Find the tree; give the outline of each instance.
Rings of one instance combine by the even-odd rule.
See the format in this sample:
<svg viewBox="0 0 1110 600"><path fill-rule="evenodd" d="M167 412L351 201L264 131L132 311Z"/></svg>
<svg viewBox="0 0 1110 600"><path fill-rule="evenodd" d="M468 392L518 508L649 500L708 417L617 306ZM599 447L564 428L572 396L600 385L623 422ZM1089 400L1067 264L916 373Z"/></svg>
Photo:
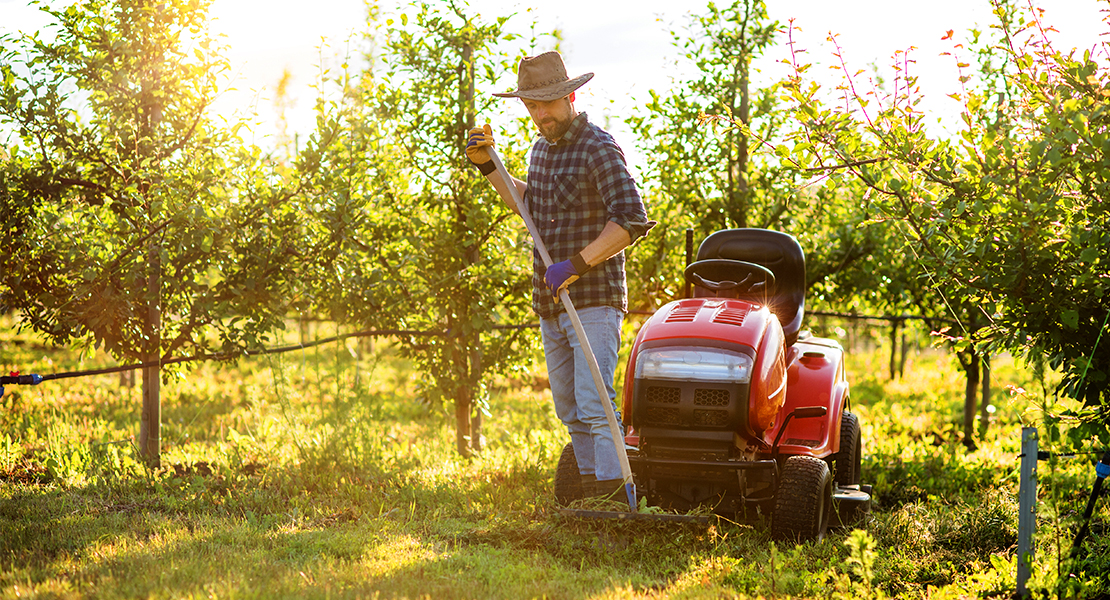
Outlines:
<svg viewBox="0 0 1110 600"><path fill-rule="evenodd" d="M300 166L313 182L315 216L345 223L346 228L320 227L316 233L341 232L343 236L312 243L317 252L335 261L327 282L314 282L314 302L328 314L351 322L432 335L401 334L405 350L429 378L421 390L431 405L454 402L459 453L466 455L481 448L480 422L491 376L514 368L534 344L527 331L510 327L530 321L530 262L525 243L527 232L464 156L466 135L480 113L488 117L501 111L489 92L513 61L499 48L517 37L504 30L505 18L489 24L468 15L465 4L450 2L445 6L417 2L386 22L373 39L382 54L369 54L366 69L357 77L340 76L341 100L326 106ZM502 128L500 148L507 165L520 167L522 150L510 151L515 132Z"/></svg>
<svg viewBox="0 0 1110 600"><path fill-rule="evenodd" d="M691 16L688 28L671 32L682 61L695 67L693 76L672 86L666 94L653 90L643 114L634 115L627 120L638 136L648 161L645 177L650 215L661 223L656 233L642 241L643 248L633 256L630 270L639 273L644 286L633 286L633 304L644 305L661 296L674 297L682 292L673 285L676 273L681 273L681 254L671 249L682 248L683 228L692 227L699 239L718 229L741 227L776 228L798 236L807 253L808 281L821 302L846 302L854 290L875 288L846 267L875 254L888 240L880 225L871 223L857 186L825 183L822 170L797 169L791 154L773 154L774 144L795 132L792 115L783 102L781 82L752 91L753 66L775 43L780 24L769 20L762 0L735 0L723 8L709 2L704 14Z"/></svg>
<svg viewBox="0 0 1110 600"><path fill-rule="evenodd" d="M1057 392L1084 402L1086 408L1078 413L1086 423L1072 431L1077 439L1096 434L1110 442L1110 349L1105 336L1110 306L1110 279L1105 272L1110 260L1110 121L1105 108L1109 92L1105 50L1064 53L1054 50L1036 9L1024 13L1005 0L993 0L996 38L983 43L973 31L971 43L980 72L962 74L963 129L953 138L930 137L917 104L916 85L906 85L887 97L872 97L849 91L849 108L825 108L800 67L789 89L803 128L794 141L813 163L842 165L841 173L868 186L883 217L897 224L928 285L938 297L956 298L973 308L956 316L966 325L951 334L957 351L1005 349L1021 353L1033 363L1062 370L1065 379ZM980 328L966 326L972 312L988 324ZM957 65L966 70L971 65L961 56ZM963 54L969 50L958 44L953 50Z"/></svg>
<svg viewBox="0 0 1110 600"><path fill-rule="evenodd" d="M144 405L139 447L152 463L159 461L159 362L176 354L235 353L262 344L290 308L297 257L297 214L288 203L293 193L274 184L256 150L245 146L231 129L213 126L208 111L227 66L206 28L206 0L91 0L58 8L42 7L54 19L53 32L0 36L0 123L15 133L0 158L0 263L0 308L19 311L20 322L59 344L74 342L102 348L117 358L154 364L144 371Z"/></svg>

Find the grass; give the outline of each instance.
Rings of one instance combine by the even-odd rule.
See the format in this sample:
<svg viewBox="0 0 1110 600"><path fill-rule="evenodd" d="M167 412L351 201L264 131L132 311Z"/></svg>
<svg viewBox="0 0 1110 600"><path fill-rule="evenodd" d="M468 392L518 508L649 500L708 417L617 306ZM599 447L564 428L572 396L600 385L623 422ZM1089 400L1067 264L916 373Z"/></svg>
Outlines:
<svg viewBox="0 0 1110 600"><path fill-rule="evenodd" d="M552 491L553 468L566 438L541 384L543 371L496 383L484 429L486 450L469 461L455 455L450 407L431 407L414 400L420 376L387 343L341 346L223 365L208 364L174 375L163 387L163 467L149 470L137 458L132 439L138 429L140 390L121 386L116 375L46 382L36 387L10 387L0 402L0 597L195 598L750 598L1009 597L1014 588L1018 432L1031 400L1004 392L1006 384L1034 389L1025 372L1003 359L995 360L996 422L973 453L960 442L963 380L947 358L929 351L913 355L902 380L887 382L883 349L852 354L853 401L864 428L864 480L876 484L875 512L864 533L837 532L821 543L792 546L772 545L766 524L699 526L566 520L557 513ZM1061 569L1094 475L1088 463L1062 459L1042 466L1035 590L1039 595L1085 597L1110 590L1105 571L1109 546L1102 535L1110 514L1103 499L1078 578ZM0 340L0 368L45 373L97 366L109 361L36 346L34 340L8 336Z"/></svg>

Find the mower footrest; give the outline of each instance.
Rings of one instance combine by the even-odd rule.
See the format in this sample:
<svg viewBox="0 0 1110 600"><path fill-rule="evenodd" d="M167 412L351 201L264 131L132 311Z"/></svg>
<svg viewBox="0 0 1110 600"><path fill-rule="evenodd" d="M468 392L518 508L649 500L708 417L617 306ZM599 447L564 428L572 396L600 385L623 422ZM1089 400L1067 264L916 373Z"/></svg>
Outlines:
<svg viewBox="0 0 1110 600"><path fill-rule="evenodd" d="M870 486L866 486L868 491L861 490L859 484L835 488L833 495L833 513L830 519L829 527L850 527L864 522L871 512L871 496L869 492Z"/></svg>

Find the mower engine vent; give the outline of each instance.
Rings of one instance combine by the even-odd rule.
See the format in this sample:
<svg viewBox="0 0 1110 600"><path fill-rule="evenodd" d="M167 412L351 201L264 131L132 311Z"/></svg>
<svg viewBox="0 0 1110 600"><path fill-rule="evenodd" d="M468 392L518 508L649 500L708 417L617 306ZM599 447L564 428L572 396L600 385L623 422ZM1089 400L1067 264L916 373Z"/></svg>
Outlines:
<svg viewBox="0 0 1110 600"><path fill-rule="evenodd" d="M646 392L646 399L649 403L660 404L679 404L681 399L681 392L680 388L674 387L669 387L649 386Z"/></svg>
<svg viewBox="0 0 1110 600"><path fill-rule="evenodd" d="M729 307L722 310L713 318L712 322L738 326L742 326L748 311L747 309Z"/></svg>
<svg viewBox="0 0 1110 600"><path fill-rule="evenodd" d="M722 410L693 410L694 423L696 426L721 427L727 426L729 422L729 415L728 411Z"/></svg>
<svg viewBox="0 0 1110 600"><path fill-rule="evenodd" d="M679 408L649 407L646 412L647 419L649 424L661 426L673 426L681 425L681 420Z"/></svg>
<svg viewBox="0 0 1110 600"><path fill-rule="evenodd" d="M665 321L666 323L685 322L692 322L695 318L700 307L700 305L694 305L690 306L678 306L668 315Z"/></svg>
<svg viewBox="0 0 1110 600"><path fill-rule="evenodd" d="M695 389L694 404L700 406L728 406L730 401L730 394L728 390L720 389Z"/></svg>
<svg viewBox="0 0 1110 600"><path fill-rule="evenodd" d="M689 397L683 401L683 390L678 387L648 385L644 391L644 399L647 405L643 414L647 425L666 427L726 428L731 424L731 414L729 409L732 404L732 394L728 389L696 388L692 390L692 406Z"/></svg>

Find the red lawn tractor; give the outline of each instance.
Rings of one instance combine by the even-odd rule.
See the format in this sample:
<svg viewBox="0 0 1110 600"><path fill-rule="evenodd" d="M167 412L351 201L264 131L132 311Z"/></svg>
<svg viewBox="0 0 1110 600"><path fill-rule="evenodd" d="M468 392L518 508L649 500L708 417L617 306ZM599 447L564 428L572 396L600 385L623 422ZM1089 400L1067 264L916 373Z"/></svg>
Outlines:
<svg viewBox="0 0 1110 600"><path fill-rule="evenodd" d="M853 525L870 511L870 486L860 486L861 439L859 421L852 412L842 346L835 340L815 337L802 330L806 281L804 254L794 236L759 228L716 231L702 242L694 262L689 261L685 273L690 297L663 305L641 328L631 350L623 389L623 410L628 458L640 503L684 513L701 509L747 522L769 517L774 539L803 541L822 538L829 527ZM560 459L555 482L556 501L565 506L581 496L580 479L572 448L568 443Z"/></svg>

